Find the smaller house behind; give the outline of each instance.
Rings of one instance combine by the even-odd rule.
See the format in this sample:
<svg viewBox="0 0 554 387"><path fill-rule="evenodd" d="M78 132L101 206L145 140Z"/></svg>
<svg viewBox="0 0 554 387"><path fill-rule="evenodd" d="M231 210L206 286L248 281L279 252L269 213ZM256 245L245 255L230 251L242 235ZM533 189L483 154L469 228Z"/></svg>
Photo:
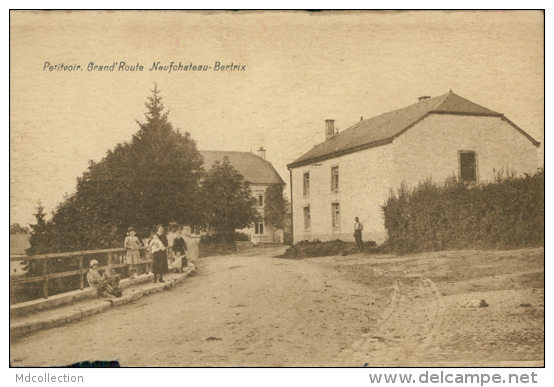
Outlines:
<svg viewBox="0 0 554 387"><path fill-rule="evenodd" d="M27 257L26 250L31 247L29 240L31 234L10 234L10 258L21 258L21 260L10 261L10 276L18 276L23 275L27 272L23 268L22 261Z"/></svg>
<svg viewBox="0 0 554 387"><path fill-rule="evenodd" d="M277 184L284 185L284 182L270 162L266 161L265 156L265 151L262 147L257 151L257 155L251 152L225 151L199 151L204 159L204 169L209 170L215 161L223 162L224 157L228 157L231 165L247 180L251 183L252 192L258 203L258 211L262 217L262 221L256 223L253 228L248 228L236 231L244 233L250 236L252 242L256 244L267 242L268 243L283 243L283 230L268 230L264 221L265 192L269 186Z"/></svg>

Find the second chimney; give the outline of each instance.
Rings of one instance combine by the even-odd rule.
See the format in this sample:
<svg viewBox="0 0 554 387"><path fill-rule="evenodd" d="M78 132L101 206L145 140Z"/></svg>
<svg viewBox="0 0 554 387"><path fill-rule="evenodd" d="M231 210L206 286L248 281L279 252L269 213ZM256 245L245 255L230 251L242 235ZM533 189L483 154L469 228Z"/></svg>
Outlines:
<svg viewBox="0 0 554 387"><path fill-rule="evenodd" d="M326 121L325 119L326 124L326 128L325 132L326 136L326 141L335 135L334 121L336 120L332 119L327 119Z"/></svg>
<svg viewBox="0 0 554 387"><path fill-rule="evenodd" d="M260 149L256 152L258 152L258 156L265 160L266 159L265 152L267 151L262 148L264 147L260 147Z"/></svg>

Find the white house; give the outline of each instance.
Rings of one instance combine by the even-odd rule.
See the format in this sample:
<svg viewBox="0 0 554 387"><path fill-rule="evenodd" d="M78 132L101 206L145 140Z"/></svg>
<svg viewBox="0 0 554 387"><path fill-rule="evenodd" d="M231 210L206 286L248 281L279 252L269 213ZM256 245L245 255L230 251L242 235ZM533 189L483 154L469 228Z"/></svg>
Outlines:
<svg viewBox="0 0 554 387"><path fill-rule="evenodd" d="M218 161L222 162L224 157L228 157L231 165L250 182L253 193L258 202L258 210L263 219L265 202L265 193L267 188L272 185L277 184L285 185L284 182L271 163L265 160L265 150L261 147L256 154L249 152L227 151L199 151L204 159L204 165L205 169L210 169L214 162ZM264 219L254 225L254 227L236 231L250 235L251 241L257 244L261 242L283 242L283 230L270 230L266 227Z"/></svg>
<svg viewBox="0 0 554 387"><path fill-rule="evenodd" d="M26 250L31 247L29 240L30 238L30 234L10 234L10 276L21 276L27 273L23 264L22 263L27 257ZM11 260L16 258L19 260Z"/></svg>
<svg viewBox="0 0 554 387"><path fill-rule="evenodd" d="M294 242L305 240L354 240L353 233L354 218L358 216L364 225L364 240L370 239L382 244L386 237L381 207L387 198L391 188L397 189L404 180L410 187L429 177L438 182L453 175L464 181L490 181L503 168L519 174L536 172L538 142L503 115L481 106L450 92L438 97L420 97L418 103L359 122L341 133L335 135L334 120L326 120L326 141L318 145L289 165L293 214L293 230Z"/></svg>

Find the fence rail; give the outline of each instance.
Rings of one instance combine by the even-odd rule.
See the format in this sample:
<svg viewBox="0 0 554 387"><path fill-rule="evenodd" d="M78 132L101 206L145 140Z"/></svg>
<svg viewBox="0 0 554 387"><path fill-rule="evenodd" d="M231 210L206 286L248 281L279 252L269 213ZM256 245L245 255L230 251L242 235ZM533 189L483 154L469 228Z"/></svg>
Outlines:
<svg viewBox="0 0 554 387"><path fill-rule="evenodd" d="M10 303L12 303L12 295L18 288L20 292L25 293L25 285L38 282L42 282L42 298L48 298L49 294L49 281L55 279L60 279L73 276L79 276L79 281L78 288L65 290L70 291L85 288L85 276L90 269L90 262L93 258L99 261L99 271L104 271L109 264L115 269L120 269L123 271L130 266L125 260L127 249L123 248L111 249L95 250L60 253L46 254L21 257L10 257L10 261L36 262L42 265L41 275L29 277L16 278L10 277ZM143 267L147 273L152 262L150 251L150 247L143 247L139 249L141 256L141 262L134 266ZM71 270L58 271L61 268ZM69 259L69 263L61 261ZM23 301L13 300L18 303Z"/></svg>

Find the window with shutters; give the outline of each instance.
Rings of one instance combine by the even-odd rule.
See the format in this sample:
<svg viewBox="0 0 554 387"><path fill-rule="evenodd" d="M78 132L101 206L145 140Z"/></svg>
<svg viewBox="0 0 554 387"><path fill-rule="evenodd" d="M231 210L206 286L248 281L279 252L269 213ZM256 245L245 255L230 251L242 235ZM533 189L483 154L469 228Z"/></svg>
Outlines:
<svg viewBox="0 0 554 387"><path fill-rule="evenodd" d="M477 182L477 158L475 152L471 151L459 151L459 164L460 168L459 172L460 180L466 182Z"/></svg>

